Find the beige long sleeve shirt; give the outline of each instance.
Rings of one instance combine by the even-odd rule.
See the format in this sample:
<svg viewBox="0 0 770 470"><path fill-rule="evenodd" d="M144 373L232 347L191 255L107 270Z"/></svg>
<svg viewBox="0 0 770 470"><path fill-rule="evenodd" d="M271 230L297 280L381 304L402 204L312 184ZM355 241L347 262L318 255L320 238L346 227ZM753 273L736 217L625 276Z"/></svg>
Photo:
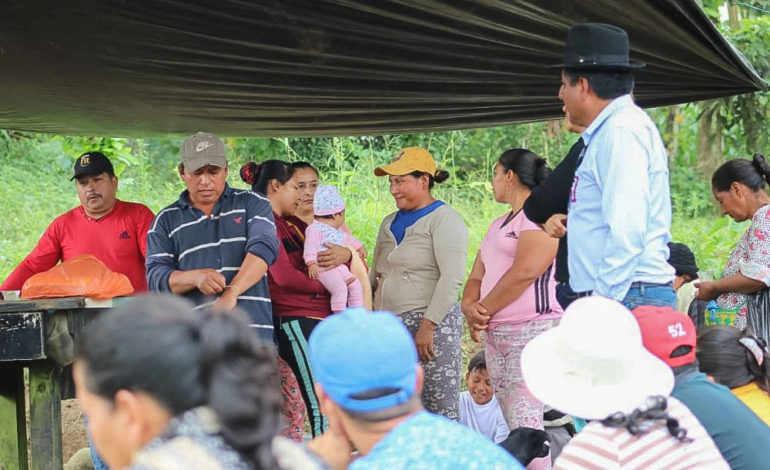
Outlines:
<svg viewBox="0 0 770 470"><path fill-rule="evenodd" d="M380 226L373 256L373 265L369 275L374 293L374 309L386 310L399 314L410 311L424 311L424 317L439 325L456 301L465 275L468 240L467 226L457 212L445 203L407 228L402 242L398 245L390 227L397 213L387 215Z"/></svg>

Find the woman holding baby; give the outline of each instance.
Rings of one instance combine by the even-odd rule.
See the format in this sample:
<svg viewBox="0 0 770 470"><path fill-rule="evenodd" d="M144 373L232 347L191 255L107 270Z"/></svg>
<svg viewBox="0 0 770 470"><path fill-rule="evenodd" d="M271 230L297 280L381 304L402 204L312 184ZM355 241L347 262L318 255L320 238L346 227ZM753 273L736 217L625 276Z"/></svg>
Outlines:
<svg viewBox="0 0 770 470"><path fill-rule="evenodd" d="M241 170L242 179L252 186L253 190L266 196L272 206L277 235L280 242L279 255L268 271L269 288L273 311L276 338L280 357L288 363L297 379L308 413L312 433L314 437L320 435L327 426L325 417L321 414L320 405L314 390L314 379L307 357L307 338L318 323L332 312L329 293L322 283L308 277L308 269L303 256L307 223L295 215L301 203L308 198L308 191L314 193L318 181L315 173L315 183L308 181L312 167L299 169L295 166L281 160L267 160L258 164L253 162L246 164ZM337 267L351 258L351 252L343 247L334 246L318 255L318 264L323 268ZM300 178L306 187L300 190Z"/></svg>

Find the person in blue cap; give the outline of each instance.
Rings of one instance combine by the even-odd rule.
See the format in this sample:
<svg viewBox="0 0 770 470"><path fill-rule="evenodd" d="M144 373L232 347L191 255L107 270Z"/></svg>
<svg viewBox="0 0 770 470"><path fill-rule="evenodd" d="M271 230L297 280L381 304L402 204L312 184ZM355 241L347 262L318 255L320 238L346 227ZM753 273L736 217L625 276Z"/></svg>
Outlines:
<svg viewBox="0 0 770 470"><path fill-rule="evenodd" d="M411 335L399 319L389 312L369 312L361 308L352 308L323 320L315 329L309 339L310 360L316 379L316 390L324 414L328 417L329 427L325 434L310 443L310 448L335 467L352 470L401 468L442 470L461 469L523 469L510 454L481 435L451 420L424 410L420 398L423 381L423 373ZM360 452L357 456L350 455L353 447Z"/></svg>

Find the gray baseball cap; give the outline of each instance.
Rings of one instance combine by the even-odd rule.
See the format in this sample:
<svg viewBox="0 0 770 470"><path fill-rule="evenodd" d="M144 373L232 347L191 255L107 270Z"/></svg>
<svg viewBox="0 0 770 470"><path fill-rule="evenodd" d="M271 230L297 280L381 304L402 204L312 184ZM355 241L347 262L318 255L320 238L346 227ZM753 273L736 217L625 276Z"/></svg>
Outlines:
<svg viewBox="0 0 770 470"><path fill-rule="evenodd" d="M185 139L181 147L181 162L184 166L185 172L193 172L204 166L212 165L224 168L227 167L227 160L225 156L225 146L223 141L217 136L210 133L198 132Z"/></svg>

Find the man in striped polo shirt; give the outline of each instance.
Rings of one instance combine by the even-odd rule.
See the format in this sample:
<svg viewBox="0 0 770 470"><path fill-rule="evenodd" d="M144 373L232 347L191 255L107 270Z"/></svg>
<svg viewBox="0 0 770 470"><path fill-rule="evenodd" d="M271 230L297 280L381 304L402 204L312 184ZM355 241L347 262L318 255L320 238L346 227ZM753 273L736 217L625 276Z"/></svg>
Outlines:
<svg viewBox="0 0 770 470"><path fill-rule="evenodd" d="M179 199L158 213L147 235L147 279L150 291L167 291L187 297L199 305L213 304L213 308L225 310L238 306L249 314L254 328L262 338L271 341L273 335L272 312L265 272L277 257L278 243L271 207L266 198L252 191L231 189L226 182L228 173L224 142L218 137L209 133L199 132L186 138L181 147L181 162L178 168L179 174L187 189L181 193Z"/></svg>

